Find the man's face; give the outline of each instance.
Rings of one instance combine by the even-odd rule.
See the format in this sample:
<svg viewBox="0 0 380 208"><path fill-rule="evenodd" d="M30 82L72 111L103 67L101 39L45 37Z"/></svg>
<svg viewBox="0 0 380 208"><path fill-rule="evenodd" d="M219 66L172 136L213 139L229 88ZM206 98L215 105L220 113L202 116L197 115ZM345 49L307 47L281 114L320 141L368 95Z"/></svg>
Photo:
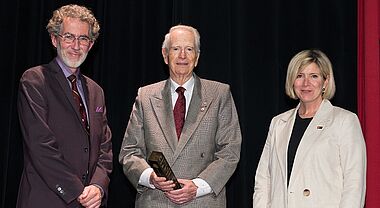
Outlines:
<svg viewBox="0 0 380 208"><path fill-rule="evenodd" d="M83 63L87 55L93 44L93 41L86 41L88 37L89 33L89 27L88 23L81 21L77 18L71 18L67 17L63 21L60 34L56 35L52 34L51 37L53 45L57 48L57 54L70 69L75 72L79 66Z"/></svg>
<svg viewBox="0 0 380 208"><path fill-rule="evenodd" d="M168 64L170 72L170 76L175 80L178 79L191 78L193 70L196 66L198 61L199 55L195 48L195 39L194 35L191 31L184 29L177 29L171 32L170 41L169 51L167 52L164 48L162 52L164 57L164 59L166 64Z"/></svg>

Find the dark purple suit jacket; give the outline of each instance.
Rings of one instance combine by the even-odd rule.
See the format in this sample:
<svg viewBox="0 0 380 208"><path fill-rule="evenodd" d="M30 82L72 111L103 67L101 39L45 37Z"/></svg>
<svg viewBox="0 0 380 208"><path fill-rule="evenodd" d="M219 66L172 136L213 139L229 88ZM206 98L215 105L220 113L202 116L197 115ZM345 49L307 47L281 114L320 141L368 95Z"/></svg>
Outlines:
<svg viewBox="0 0 380 208"><path fill-rule="evenodd" d="M112 170L112 155L111 132L107 124L106 111L103 89L88 77L80 75L87 105L90 128L89 137L81 124L79 111L76 107L69 84L64 74L54 59L49 64L35 67L28 70L24 73L20 81L18 103L18 109L23 137L24 167L20 183L17 205L18 208L35 208L52 207L56 208L73 207L81 207L76 199L82 192L85 186L92 184L96 184L104 190L105 196L101 202L105 205L109 182L109 175Z"/></svg>

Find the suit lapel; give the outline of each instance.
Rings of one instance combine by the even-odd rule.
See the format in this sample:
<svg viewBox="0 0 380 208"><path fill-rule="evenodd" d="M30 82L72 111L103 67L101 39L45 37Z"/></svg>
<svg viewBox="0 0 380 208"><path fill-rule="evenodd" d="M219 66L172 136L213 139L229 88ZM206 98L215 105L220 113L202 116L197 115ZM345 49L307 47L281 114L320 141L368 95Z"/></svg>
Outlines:
<svg viewBox="0 0 380 208"><path fill-rule="evenodd" d="M52 70L57 81L65 95L68 101L76 115L79 121L80 123L81 121L81 116L74 100L73 97L70 86L67 79L64 74L62 70L56 62L55 60L54 60L49 63L48 68ZM86 89L87 91L87 86ZM84 93L87 94L89 93Z"/></svg>
<svg viewBox="0 0 380 208"><path fill-rule="evenodd" d="M330 102L325 99L321 104L319 109L307 128L305 132L297 149L296 156L295 156L293 165L292 172L289 183L289 188L292 184L292 181L296 178L302 168L303 165L306 160L306 158L312 150L311 148L313 147L315 143L320 137L320 135L323 131L327 124L331 119L330 115L331 115L332 106Z"/></svg>
<svg viewBox="0 0 380 208"><path fill-rule="evenodd" d="M68 81L64 74L62 70L56 62L54 59L53 61L49 63L49 68L50 68L55 72L55 76L65 95L71 105L73 109L76 113L79 120L80 120L80 118L79 109L77 109Z"/></svg>
<svg viewBox="0 0 380 208"><path fill-rule="evenodd" d="M85 76L80 73L79 74L79 78L81 82L82 87L84 95L84 98L89 112L89 88L87 80Z"/></svg>
<svg viewBox="0 0 380 208"><path fill-rule="evenodd" d="M175 151L174 161L183 149L197 128L207 111L212 102L213 98L212 96L207 96L212 94L206 92L207 87L203 87L200 78L193 74L195 79L193 92L187 115L179 142L177 147Z"/></svg>
<svg viewBox="0 0 380 208"><path fill-rule="evenodd" d="M168 79L165 83L165 85L161 93L151 97L150 99L152 106L154 112L158 120L161 130L162 130L166 140L173 151L174 152L177 146L178 142L175 130L174 116L173 115L172 109L172 105L170 89L170 80Z"/></svg>
<svg viewBox="0 0 380 208"><path fill-rule="evenodd" d="M295 118L295 112L297 112L298 107L292 112L291 112L283 118L281 119L282 125L279 129L279 130L275 132L276 136L275 137L276 139L275 144L277 159L279 162L282 174L283 180L286 181L287 179L287 156L288 146L293 127Z"/></svg>
<svg viewBox="0 0 380 208"><path fill-rule="evenodd" d="M173 163L193 134L204 116L213 100L212 93L206 93L206 88L202 87L201 81L199 77L194 74L194 87L192 96L184 125L179 141L178 140L176 135L174 119L172 107L171 95L170 90L170 79L167 80L161 94L158 94L150 98L153 110L159 122L160 127L164 135L166 140L174 153L173 159Z"/></svg>

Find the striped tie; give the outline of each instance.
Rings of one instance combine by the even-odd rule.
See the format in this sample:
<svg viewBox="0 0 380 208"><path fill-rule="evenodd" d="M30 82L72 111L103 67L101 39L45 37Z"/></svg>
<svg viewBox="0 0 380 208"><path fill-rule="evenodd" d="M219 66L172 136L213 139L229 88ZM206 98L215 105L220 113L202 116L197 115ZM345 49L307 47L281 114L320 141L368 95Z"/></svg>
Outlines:
<svg viewBox="0 0 380 208"><path fill-rule="evenodd" d="M87 133L89 134L89 127L88 123L87 118L85 107L83 103L77 87L77 77L73 74L68 77L71 83L72 93L74 100L76 103L78 107L79 113L80 113L82 126L85 128Z"/></svg>

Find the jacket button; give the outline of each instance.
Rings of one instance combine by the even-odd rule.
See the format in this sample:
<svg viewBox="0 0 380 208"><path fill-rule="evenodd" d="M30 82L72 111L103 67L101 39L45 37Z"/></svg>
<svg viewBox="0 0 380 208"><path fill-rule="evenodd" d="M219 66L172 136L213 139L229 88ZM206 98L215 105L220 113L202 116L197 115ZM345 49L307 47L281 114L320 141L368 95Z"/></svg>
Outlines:
<svg viewBox="0 0 380 208"><path fill-rule="evenodd" d="M82 180L86 180L86 174L83 174L82 176Z"/></svg>
<svg viewBox="0 0 380 208"><path fill-rule="evenodd" d="M205 157L205 153L201 153L201 158L204 158Z"/></svg>
<svg viewBox="0 0 380 208"><path fill-rule="evenodd" d="M303 194L303 195L307 197L308 196L310 195L310 190L308 189L304 189Z"/></svg>
<svg viewBox="0 0 380 208"><path fill-rule="evenodd" d="M88 152L88 148L87 147L83 149L85 150L83 151Z"/></svg>

